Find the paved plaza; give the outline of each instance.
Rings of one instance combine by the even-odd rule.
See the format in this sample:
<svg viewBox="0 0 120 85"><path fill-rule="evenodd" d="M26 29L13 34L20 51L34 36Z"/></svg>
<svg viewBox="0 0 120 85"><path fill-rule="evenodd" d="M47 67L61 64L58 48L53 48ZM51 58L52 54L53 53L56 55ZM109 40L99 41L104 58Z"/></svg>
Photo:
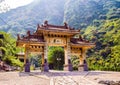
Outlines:
<svg viewBox="0 0 120 85"><path fill-rule="evenodd" d="M56 71L44 72L40 72L40 70L36 70L38 71L33 71L29 73L21 72L0 72L0 85L102 85L98 83L99 81L104 80L120 81L120 72L113 72L99 71L95 71L81 72L75 71L71 72L61 71Z"/></svg>

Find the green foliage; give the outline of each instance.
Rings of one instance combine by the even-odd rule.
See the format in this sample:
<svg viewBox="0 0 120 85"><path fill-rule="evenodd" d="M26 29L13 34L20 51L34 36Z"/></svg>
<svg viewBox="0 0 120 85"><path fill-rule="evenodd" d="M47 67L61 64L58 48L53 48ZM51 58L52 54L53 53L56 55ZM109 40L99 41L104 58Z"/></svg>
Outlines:
<svg viewBox="0 0 120 85"><path fill-rule="evenodd" d="M20 60L15 58L15 56L8 56L3 59L7 64L14 66L21 67L23 66L23 65L22 61L21 63Z"/></svg>
<svg viewBox="0 0 120 85"><path fill-rule="evenodd" d="M36 67L40 67L40 66L42 63L42 56L40 55L33 54L29 56L30 61L31 65Z"/></svg>
<svg viewBox="0 0 120 85"><path fill-rule="evenodd" d="M59 69L60 66L60 69L63 69L64 59L64 52L63 48L59 47L49 47L48 58L48 62L49 64L53 64L54 65L54 69Z"/></svg>
<svg viewBox="0 0 120 85"><path fill-rule="evenodd" d="M119 68L120 62L120 33L119 28L120 30L120 24L119 26L120 20L118 19L114 19L110 20L107 20L103 22L105 23L100 25L101 29L96 29L98 30L92 33L87 33L91 35L92 34L93 34L92 37L88 37L95 41L96 42L96 46L92 51L90 50L89 49L88 54L90 57L88 59L88 63L90 71L91 70L107 70L116 71L120 71L120 66ZM95 53L90 53L90 52L94 52ZM94 39L91 38L95 37L94 38ZM90 31L89 27L88 28Z"/></svg>
<svg viewBox="0 0 120 85"><path fill-rule="evenodd" d="M14 39L11 35L4 32L0 32L0 34L3 34L4 38L1 43L0 51L1 49L2 51L2 55L0 56L2 60L3 60L8 64L14 66L18 66L22 67L23 66L23 62L22 64L18 59L16 59L15 55L18 51L20 49L16 48L16 42L15 37Z"/></svg>
<svg viewBox="0 0 120 85"><path fill-rule="evenodd" d="M72 55L71 60L73 66L73 70L78 70L79 61L79 57L75 56L73 56Z"/></svg>
<svg viewBox="0 0 120 85"><path fill-rule="evenodd" d="M119 62L120 58L119 60L120 56L120 44L115 46L112 48L112 51L111 56L116 59L116 61L120 64Z"/></svg>

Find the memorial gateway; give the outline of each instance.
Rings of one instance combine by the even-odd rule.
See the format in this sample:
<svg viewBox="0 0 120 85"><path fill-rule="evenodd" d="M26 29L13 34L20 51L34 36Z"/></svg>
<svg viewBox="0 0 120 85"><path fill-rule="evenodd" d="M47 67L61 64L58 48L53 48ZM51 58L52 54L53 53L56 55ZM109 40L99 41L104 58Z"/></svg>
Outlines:
<svg viewBox="0 0 120 85"><path fill-rule="evenodd" d="M95 46L95 44L85 40L80 36L77 38L73 37L81 32L79 31L81 30L75 30L75 29L68 26L65 22L63 26L59 26L48 24L48 21L45 21L43 25L39 25L38 23L37 29L34 33L30 33L30 31L28 31L26 35L21 37L20 37L19 33L17 36L17 40L16 44L18 47L22 47L25 48L24 63L27 64L28 57L29 53L36 53L36 52L41 54L42 56L42 69L40 70L47 72L49 71L49 67L47 61L48 50L48 46L60 46L64 48L64 66L64 70L67 71L72 71L71 57L71 55L75 55L79 57L79 61L80 61L78 68L79 71L87 71L88 69L86 61L86 51L91 48Z"/></svg>

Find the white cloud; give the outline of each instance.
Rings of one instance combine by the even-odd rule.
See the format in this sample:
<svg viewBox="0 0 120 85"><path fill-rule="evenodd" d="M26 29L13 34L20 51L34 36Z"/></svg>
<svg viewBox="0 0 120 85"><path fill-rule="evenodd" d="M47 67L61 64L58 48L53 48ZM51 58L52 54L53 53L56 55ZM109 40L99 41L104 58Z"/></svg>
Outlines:
<svg viewBox="0 0 120 85"><path fill-rule="evenodd" d="M11 8L15 8L21 6L26 5L32 2L34 0L5 0L5 1L10 7Z"/></svg>

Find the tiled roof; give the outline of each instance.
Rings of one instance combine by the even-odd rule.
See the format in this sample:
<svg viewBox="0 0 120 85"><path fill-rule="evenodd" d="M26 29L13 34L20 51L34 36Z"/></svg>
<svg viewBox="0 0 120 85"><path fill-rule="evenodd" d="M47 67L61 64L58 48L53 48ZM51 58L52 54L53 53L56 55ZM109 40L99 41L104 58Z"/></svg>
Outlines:
<svg viewBox="0 0 120 85"><path fill-rule="evenodd" d="M40 42L44 42L44 38L42 36L30 35L28 36L22 36L21 38L18 36L19 37L18 40L25 41Z"/></svg>
<svg viewBox="0 0 120 85"><path fill-rule="evenodd" d="M89 41L81 38L72 38L70 39L71 43L76 44L86 44L91 43Z"/></svg>
<svg viewBox="0 0 120 85"><path fill-rule="evenodd" d="M79 30L75 30L75 29L68 26L66 22L65 22L63 26L54 25L48 24L48 21L45 21L43 25L40 26L38 23L37 30L43 30L41 29L50 30L60 30L71 31L69 30L76 31L81 31Z"/></svg>

